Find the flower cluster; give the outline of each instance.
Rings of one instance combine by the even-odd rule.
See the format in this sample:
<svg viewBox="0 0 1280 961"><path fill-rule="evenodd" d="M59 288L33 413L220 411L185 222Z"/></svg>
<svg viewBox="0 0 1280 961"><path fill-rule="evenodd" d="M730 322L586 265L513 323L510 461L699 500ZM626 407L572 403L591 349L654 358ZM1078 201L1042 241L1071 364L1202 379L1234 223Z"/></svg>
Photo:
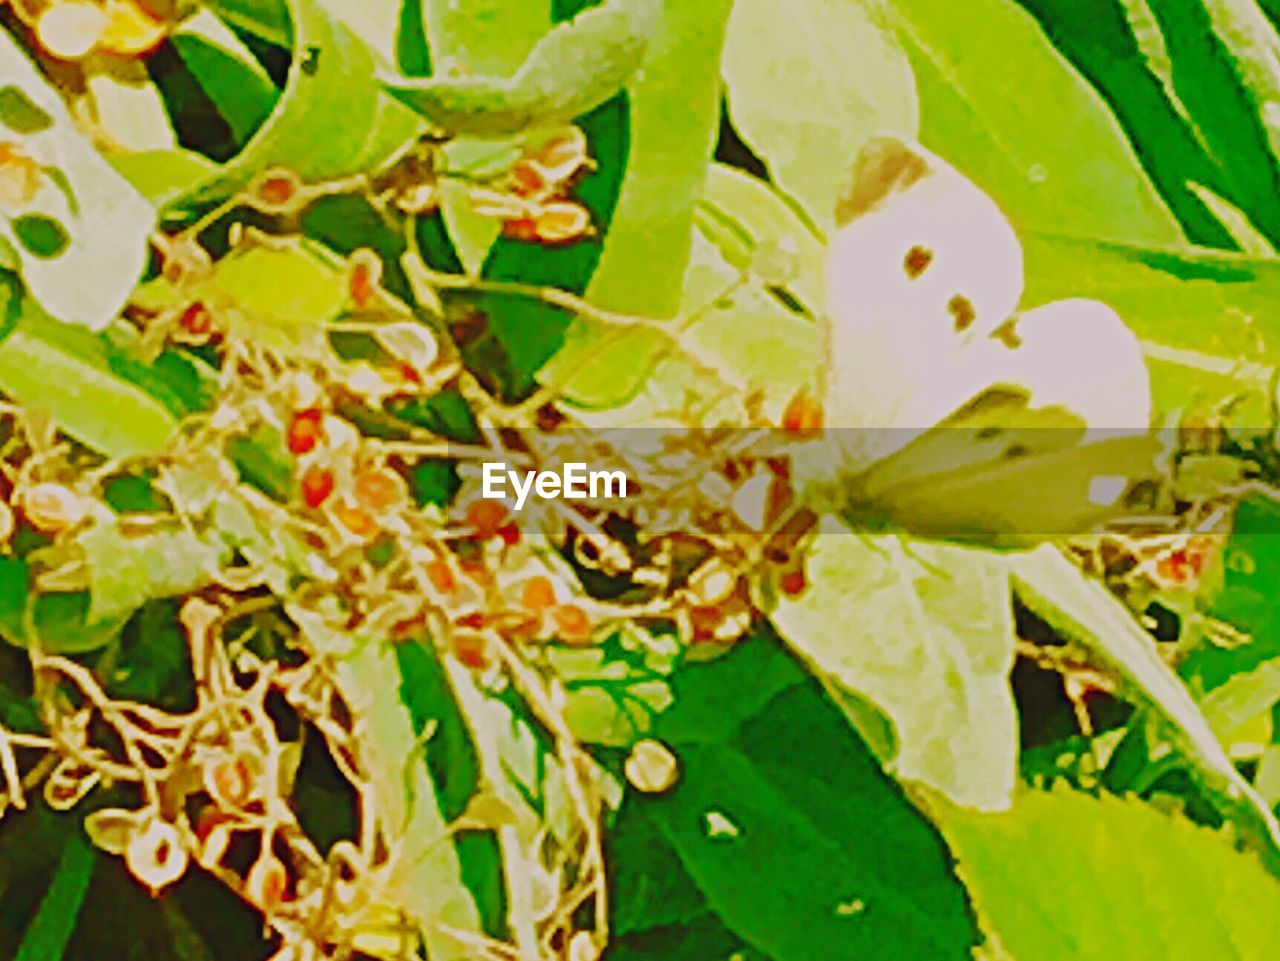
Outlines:
<svg viewBox="0 0 1280 961"><path fill-rule="evenodd" d="M583 171L590 170L594 164L587 151L586 137L578 127L571 127L523 153L497 188L477 187L471 193L472 204L479 214L502 220L504 235L520 240L553 244L565 243L586 236L591 230L590 214L581 203L569 198L569 190Z"/></svg>

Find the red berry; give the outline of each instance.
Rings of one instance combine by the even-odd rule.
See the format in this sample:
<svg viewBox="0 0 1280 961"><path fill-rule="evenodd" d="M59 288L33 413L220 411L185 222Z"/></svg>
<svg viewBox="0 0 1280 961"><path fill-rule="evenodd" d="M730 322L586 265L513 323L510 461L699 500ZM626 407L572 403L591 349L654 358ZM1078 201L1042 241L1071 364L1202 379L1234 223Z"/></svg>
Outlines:
<svg viewBox="0 0 1280 961"><path fill-rule="evenodd" d="M348 294L353 304L358 308L363 309L371 305L379 292L380 286L382 263L374 252L363 248L353 253L348 262Z"/></svg>
<svg viewBox="0 0 1280 961"><path fill-rule="evenodd" d="M351 505L344 505L337 512L337 517L341 524L351 533L363 541L371 541L379 532L380 528L376 519L367 511L357 506Z"/></svg>
<svg viewBox="0 0 1280 961"><path fill-rule="evenodd" d="M823 422L823 411L816 401L810 396L807 390L801 390L792 398L784 412L782 425L785 431L797 433L804 433L820 429Z"/></svg>
<svg viewBox="0 0 1280 961"><path fill-rule="evenodd" d="M498 501L490 500L478 500L469 505L466 514L467 522L474 528L477 535L486 539L497 535L508 515L507 508Z"/></svg>
<svg viewBox="0 0 1280 961"><path fill-rule="evenodd" d="M584 610L574 605L561 605L554 608L552 612L552 617L555 623L559 640L568 644L579 644L589 640L593 632L593 626L589 616Z"/></svg>
<svg viewBox="0 0 1280 961"><path fill-rule="evenodd" d="M285 207L292 201L299 187L296 177L287 171L277 171L263 177L259 183L256 191L258 200L270 207Z"/></svg>
<svg viewBox="0 0 1280 961"><path fill-rule="evenodd" d="M211 313L201 301L195 301L184 310L179 321L179 325L184 332L196 336L208 336L213 330L213 318Z"/></svg>
<svg viewBox="0 0 1280 961"><path fill-rule="evenodd" d="M301 480L301 490L304 503L309 507L313 509L320 507L331 494L335 486L335 479L333 473L328 469L317 467L312 467L306 471Z"/></svg>
<svg viewBox="0 0 1280 961"><path fill-rule="evenodd" d="M508 238L526 242L536 242L539 238L537 221L529 216L505 221L503 225L503 235Z"/></svg>
<svg viewBox="0 0 1280 961"><path fill-rule="evenodd" d="M556 596L554 588L549 578L540 576L529 579L524 585L522 595L522 603L525 609L531 613L540 614L556 604Z"/></svg>
<svg viewBox="0 0 1280 961"><path fill-rule="evenodd" d="M426 573L428 578L437 591L444 594L451 594L457 587L457 580L449 564L443 560L438 559L426 564Z"/></svg>
<svg viewBox="0 0 1280 961"><path fill-rule="evenodd" d="M483 637L471 634L460 634L454 638L453 645L454 654L461 663L470 668L477 670L487 667L489 662L485 652L486 641Z"/></svg>
<svg viewBox="0 0 1280 961"><path fill-rule="evenodd" d="M803 570L794 570L788 572L782 576L780 583L781 590L786 594L790 596L794 596L798 595L804 591L807 585L807 581Z"/></svg>
<svg viewBox="0 0 1280 961"><path fill-rule="evenodd" d="M313 451L318 445L323 435L323 412L316 408L311 408L296 413L290 423L287 434L287 445L290 452L296 455L304 455Z"/></svg>
<svg viewBox="0 0 1280 961"><path fill-rule="evenodd" d="M354 482L354 495L359 504L369 510L378 513L385 512L397 507L407 499L406 485L400 475L389 469L376 467L367 469L358 474Z"/></svg>
<svg viewBox="0 0 1280 961"><path fill-rule="evenodd" d="M547 181L537 166L528 160L521 160L511 170L511 191L521 197L534 197L547 189Z"/></svg>

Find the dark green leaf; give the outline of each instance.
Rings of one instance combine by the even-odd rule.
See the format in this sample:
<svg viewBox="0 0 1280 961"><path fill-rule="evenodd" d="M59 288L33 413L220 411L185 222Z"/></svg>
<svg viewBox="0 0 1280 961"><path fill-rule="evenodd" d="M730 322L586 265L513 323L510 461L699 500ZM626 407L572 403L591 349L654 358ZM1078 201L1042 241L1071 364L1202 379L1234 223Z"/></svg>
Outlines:
<svg viewBox="0 0 1280 961"><path fill-rule="evenodd" d="M74 832L68 839L51 884L25 934L14 961L60 961L75 926L80 908L84 901L97 857L97 851L80 832Z"/></svg>
<svg viewBox="0 0 1280 961"><path fill-rule="evenodd" d="M406 77L428 77L432 71L431 55L426 34L423 12L423 0L401 0L401 6L396 39L396 57L398 70Z"/></svg>
<svg viewBox="0 0 1280 961"><path fill-rule="evenodd" d="M965 959L977 937L962 888L952 874L947 850L931 826L917 813L817 685L768 639L747 642L719 661L686 668L674 678L675 705L657 720L655 733L678 757L681 775L675 787L664 795L629 795L611 838L613 851L632 851L632 859L613 858L616 925L621 933L684 923L703 903L736 936L774 960L844 958L896 961L908 958Z"/></svg>
<svg viewBox="0 0 1280 961"><path fill-rule="evenodd" d="M1249 643L1227 648L1209 645L1191 654L1180 668L1181 675L1203 692L1212 691L1237 674L1255 669L1266 661L1280 656L1280 607L1276 606L1275 592L1280 580L1280 499L1260 492L1244 500L1237 510L1234 529L1224 555L1224 581L1208 609L1211 614L1249 636Z"/></svg>
<svg viewBox="0 0 1280 961"><path fill-rule="evenodd" d="M66 250L71 240L65 228L56 220L48 216L37 214L27 214L12 220L12 228L18 240L27 251L43 259L50 259L58 256Z"/></svg>

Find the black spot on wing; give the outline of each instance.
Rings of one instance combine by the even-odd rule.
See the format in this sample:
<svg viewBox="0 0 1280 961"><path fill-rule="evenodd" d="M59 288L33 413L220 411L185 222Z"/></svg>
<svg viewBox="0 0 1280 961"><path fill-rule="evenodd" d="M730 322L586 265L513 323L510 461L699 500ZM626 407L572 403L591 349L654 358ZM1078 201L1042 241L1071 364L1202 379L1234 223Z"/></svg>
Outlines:
<svg viewBox="0 0 1280 961"><path fill-rule="evenodd" d="M960 294L955 294L948 303L947 308L953 319L956 333L962 333L971 327L976 319L976 311L971 301L966 297Z"/></svg>
<svg viewBox="0 0 1280 961"><path fill-rule="evenodd" d="M917 245L910 248L904 257L903 266L907 277L912 280L918 279L930 265L934 257L933 251L921 246Z"/></svg>
<svg viewBox="0 0 1280 961"><path fill-rule="evenodd" d="M994 331L992 336L999 341L1006 347L1012 350L1021 346L1023 342L1022 338L1018 333L1016 327L1016 318L1011 318Z"/></svg>

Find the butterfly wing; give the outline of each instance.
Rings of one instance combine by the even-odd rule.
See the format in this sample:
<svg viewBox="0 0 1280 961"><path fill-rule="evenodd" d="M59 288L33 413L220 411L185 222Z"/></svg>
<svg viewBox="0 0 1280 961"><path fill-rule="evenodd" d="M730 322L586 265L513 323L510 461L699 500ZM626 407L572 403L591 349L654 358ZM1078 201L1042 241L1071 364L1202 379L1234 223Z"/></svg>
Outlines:
<svg viewBox="0 0 1280 961"><path fill-rule="evenodd" d="M1013 314L1022 291L1022 250L1012 227L994 202L953 168L918 145L882 136L867 145L856 163L853 183L839 207L839 226L828 247L825 275L827 316L827 373L823 402L825 422L834 428L928 427L992 382L983 367L994 355L980 348Z"/></svg>
<svg viewBox="0 0 1280 961"><path fill-rule="evenodd" d="M1151 388L1138 341L1113 311L1094 301L1071 299L1028 312L1006 326L998 344L999 362L989 366L999 381L854 479L851 490L854 501L918 534L967 539L984 532L988 539L1027 542L1086 530L1127 507L1125 496L1135 482L1159 477L1163 445L1149 429Z"/></svg>
<svg viewBox="0 0 1280 961"><path fill-rule="evenodd" d="M846 513L856 526L864 513L877 518L890 517L897 526L919 536L1011 547L1030 546L1042 540L1081 533L1131 509L1131 495L1139 482L1157 476L1164 449L1156 434L1121 434L1080 445L1067 445L1031 452L1016 450L1003 458L920 477L913 482L884 487L851 505Z"/></svg>

